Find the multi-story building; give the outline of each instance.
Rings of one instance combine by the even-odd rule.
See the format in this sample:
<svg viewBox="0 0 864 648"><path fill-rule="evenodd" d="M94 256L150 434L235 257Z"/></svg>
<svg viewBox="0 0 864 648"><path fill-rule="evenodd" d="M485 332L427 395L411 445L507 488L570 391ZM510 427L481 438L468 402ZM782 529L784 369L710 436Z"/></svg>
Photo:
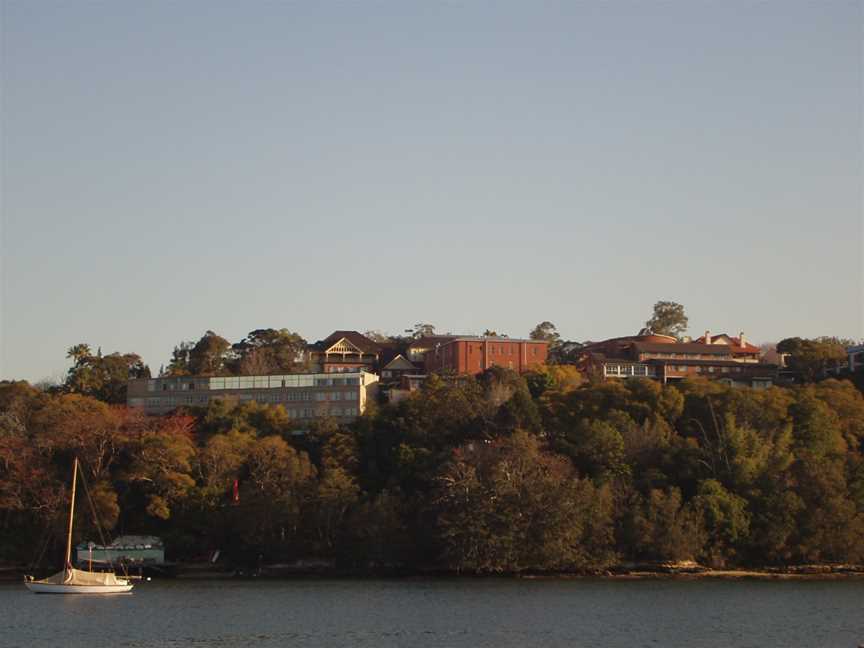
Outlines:
<svg viewBox="0 0 864 648"><path fill-rule="evenodd" d="M534 369L546 362L548 354L548 341L516 339L500 337L465 337L455 336L438 340L424 354L424 363L426 372L469 374L478 374L493 366L508 368L521 373Z"/></svg>
<svg viewBox="0 0 864 648"><path fill-rule="evenodd" d="M379 344L356 331L340 330L333 333L323 340L307 347L307 355L310 366L314 371L325 373L331 373L352 372L362 370L372 372L377 371L383 349Z"/></svg>
<svg viewBox="0 0 864 648"><path fill-rule="evenodd" d="M316 373L258 376L175 376L150 379L131 379L128 384L127 405L142 408L146 414L166 414L180 407L206 407L211 401L218 400L241 403L247 401L282 405L290 418L305 421L328 416L344 421L353 420L362 413L370 399L374 399L378 385L378 376L364 371L351 373Z"/></svg>
<svg viewBox="0 0 864 648"><path fill-rule="evenodd" d="M670 336L651 334L621 337L587 345L580 353L580 365L587 374L603 380L641 377L668 383L696 376L725 381L731 385L763 388L773 385L777 375L777 365L760 362L757 347L752 347L757 355L747 346L742 346L739 338L737 343L717 342L707 332L705 337L699 339L711 341L681 342Z"/></svg>

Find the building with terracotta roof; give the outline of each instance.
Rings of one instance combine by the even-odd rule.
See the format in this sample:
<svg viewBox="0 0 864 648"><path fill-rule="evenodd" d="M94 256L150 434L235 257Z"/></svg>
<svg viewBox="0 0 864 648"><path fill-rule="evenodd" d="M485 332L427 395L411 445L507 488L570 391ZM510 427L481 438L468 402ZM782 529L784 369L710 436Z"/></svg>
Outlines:
<svg viewBox="0 0 864 648"><path fill-rule="evenodd" d="M748 362L759 362L761 358L761 349L751 344L746 340L743 332L740 333L738 337L733 337L726 334L712 335L707 330L704 335L693 341L698 343L716 345L725 345L729 347L733 357L737 360Z"/></svg>
<svg viewBox="0 0 864 648"><path fill-rule="evenodd" d="M706 331L706 336L696 341L680 342L676 338L652 333L616 338L588 345L581 350L578 363L587 374L601 380L635 378L640 377L659 381L665 384L689 377L701 377L724 381L731 385L763 388L773 385L777 375L777 365L760 362L758 348L741 344L741 340L724 336L713 338ZM721 341L725 337L729 341Z"/></svg>
<svg viewBox="0 0 864 648"><path fill-rule="evenodd" d="M514 339L503 337L490 337L453 336L435 342L424 354L424 364L426 372L466 374L478 374L493 366L504 367L522 373L538 367L546 362L548 355L548 342L539 340Z"/></svg>

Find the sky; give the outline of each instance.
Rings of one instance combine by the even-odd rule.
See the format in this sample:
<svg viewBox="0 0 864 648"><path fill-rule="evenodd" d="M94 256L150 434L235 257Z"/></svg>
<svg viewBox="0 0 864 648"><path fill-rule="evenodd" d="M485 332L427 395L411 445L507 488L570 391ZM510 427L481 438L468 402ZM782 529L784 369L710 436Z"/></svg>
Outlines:
<svg viewBox="0 0 864 648"><path fill-rule="evenodd" d="M546 319L568 340L595 340L638 332L659 299L684 304L693 334L743 331L754 342L823 335L864 338L864 172L862 2L261 2L58 2L3 0L0 71L0 379L63 379L67 348L82 341L105 352L136 352L157 372L176 344L213 330L233 342L257 328L288 328L313 342L340 328L398 333L422 321L454 333L481 333L487 328L519 338Z"/></svg>

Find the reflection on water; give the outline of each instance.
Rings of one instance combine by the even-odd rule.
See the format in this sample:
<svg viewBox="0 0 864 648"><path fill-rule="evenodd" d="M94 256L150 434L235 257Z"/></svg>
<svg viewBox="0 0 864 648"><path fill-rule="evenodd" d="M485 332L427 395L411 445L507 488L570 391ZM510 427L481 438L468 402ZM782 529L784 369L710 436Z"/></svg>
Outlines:
<svg viewBox="0 0 864 648"><path fill-rule="evenodd" d="M396 647L593 647L683 646L692 647L855 647L864 642L864 581L820 582L615 581L452 580L298 581L165 581L137 584L134 594L119 596L36 596L20 585L0 585L0 646L130 647L139 648L185 646L230 648L235 646Z"/></svg>

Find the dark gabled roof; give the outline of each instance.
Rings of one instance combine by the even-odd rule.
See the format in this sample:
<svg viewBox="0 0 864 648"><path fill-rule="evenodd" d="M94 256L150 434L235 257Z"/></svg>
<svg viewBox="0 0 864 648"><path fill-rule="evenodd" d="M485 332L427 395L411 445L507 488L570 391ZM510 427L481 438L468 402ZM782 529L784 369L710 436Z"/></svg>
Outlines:
<svg viewBox="0 0 864 648"><path fill-rule="evenodd" d="M380 345L356 331L344 330L337 330L323 340L318 342L313 346L319 350L326 350L344 338L353 345L365 353L376 354L380 354L382 349Z"/></svg>
<svg viewBox="0 0 864 648"><path fill-rule="evenodd" d="M733 351L729 345L710 345L694 343L662 344L634 342L633 347L637 353L680 353L731 356Z"/></svg>

